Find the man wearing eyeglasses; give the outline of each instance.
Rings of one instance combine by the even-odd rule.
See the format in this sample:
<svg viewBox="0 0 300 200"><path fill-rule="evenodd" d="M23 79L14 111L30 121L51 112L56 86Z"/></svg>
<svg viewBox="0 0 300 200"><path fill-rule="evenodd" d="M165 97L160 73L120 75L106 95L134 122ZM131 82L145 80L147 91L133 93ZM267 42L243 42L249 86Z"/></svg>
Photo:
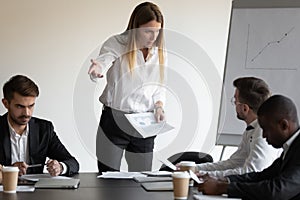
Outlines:
<svg viewBox="0 0 300 200"><path fill-rule="evenodd" d="M262 131L257 121L257 111L260 105L271 95L267 84L261 79L254 77L242 77L234 80L233 85L235 88L234 96L231 101L236 110L237 118L244 121L247 127L243 134L241 143L240 143L236 152L232 154L230 158L226 160L213 163L205 163L196 165L200 176L204 177L208 175L220 178L230 175L261 171L269 166L280 154L280 152L267 143L266 139L262 137Z"/></svg>

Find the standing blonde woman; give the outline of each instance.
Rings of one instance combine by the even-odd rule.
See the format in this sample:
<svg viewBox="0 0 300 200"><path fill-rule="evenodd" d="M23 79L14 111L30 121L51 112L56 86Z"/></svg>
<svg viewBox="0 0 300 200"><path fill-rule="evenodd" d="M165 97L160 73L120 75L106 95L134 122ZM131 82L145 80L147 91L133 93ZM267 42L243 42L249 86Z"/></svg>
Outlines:
<svg viewBox="0 0 300 200"><path fill-rule="evenodd" d="M102 45L99 56L95 59L92 59L90 68L88 72L92 78L103 78L102 72L108 70L106 74L107 83L103 92L99 99L103 107L97 134L97 147L98 168L100 173L113 170L120 170L121 161L124 151L129 171L140 171L151 170L155 137L143 138L128 122L124 114L129 113L154 112L157 122L165 120L164 110L165 94L164 84L165 80L166 53L164 50L164 39L163 35L164 19L162 14L158 6L149 2L145 2L136 6L131 15L126 31L121 34L112 36Z"/></svg>

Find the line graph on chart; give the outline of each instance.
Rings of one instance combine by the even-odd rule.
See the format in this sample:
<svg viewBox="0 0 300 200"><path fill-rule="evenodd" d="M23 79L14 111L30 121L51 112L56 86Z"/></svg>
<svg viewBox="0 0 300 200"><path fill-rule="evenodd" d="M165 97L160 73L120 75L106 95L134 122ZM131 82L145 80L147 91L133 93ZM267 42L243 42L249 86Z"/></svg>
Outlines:
<svg viewBox="0 0 300 200"><path fill-rule="evenodd" d="M251 69L284 70L296 70L299 68L299 64L298 57L294 57L289 53L286 52L291 52L291 50L296 48L299 52L300 48L295 46L294 40L295 41L299 39L295 38L299 35L298 30L295 26L283 26L279 27L273 26L272 30L267 26L268 30L261 31L262 25L256 27L249 23L247 26L246 48L245 53L245 59L244 63L245 69Z"/></svg>

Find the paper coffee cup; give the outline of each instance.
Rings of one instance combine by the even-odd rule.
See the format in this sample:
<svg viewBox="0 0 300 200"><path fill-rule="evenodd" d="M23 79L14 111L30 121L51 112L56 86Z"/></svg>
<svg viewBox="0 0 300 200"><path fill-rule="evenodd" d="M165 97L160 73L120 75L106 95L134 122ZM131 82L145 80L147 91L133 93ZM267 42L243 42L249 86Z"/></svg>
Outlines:
<svg viewBox="0 0 300 200"><path fill-rule="evenodd" d="M174 194L174 199L187 199L188 197L189 185L190 175L186 172L173 172L172 175L173 182Z"/></svg>
<svg viewBox="0 0 300 200"><path fill-rule="evenodd" d="M196 163L192 161L182 161L178 164L180 164L179 167L180 167L180 171L187 171L192 170L194 173L196 169ZM194 181L192 180L190 180L189 185L192 186L194 185Z"/></svg>
<svg viewBox="0 0 300 200"><path fill-rule="evenodd" d="M196 168L196 163L192 161L182 161L179 163L180 171L187 171L192 170L194 173Z"/></svg>
<svg viewBox="0 0 300 200"><path fill-rule="evenodd" d="M0 165L0 185L2 182L2 165Z"/></svg>
<svg viewBox="0 0 300 200"><path fill-rule="evenodd" d="M19 171L18 167L3 167L2 170L2 178L3 192L6 193L16 193L16 189L18 180L18 175Z"/></svg>

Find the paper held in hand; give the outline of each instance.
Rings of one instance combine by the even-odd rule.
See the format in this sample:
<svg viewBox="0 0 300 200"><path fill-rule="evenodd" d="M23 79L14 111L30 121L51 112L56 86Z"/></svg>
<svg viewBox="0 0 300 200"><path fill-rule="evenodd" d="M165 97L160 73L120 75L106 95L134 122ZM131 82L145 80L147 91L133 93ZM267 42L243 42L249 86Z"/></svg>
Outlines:
<svg viewBox="0 0 300 200"><path fill-rule="evenodd" d="M163 159L158 153L157 156L159 161L173 170L177 170L177 167L172 163L168 160L167 159Z"/></svg>
<svg viewBox="0 0 300 200"><path fill-rule="evenodd" d="M153 136L160 134L165 133L173 129L174 129L174 127L170 125L165 121L160 122L156 122L156 120L154 116L154 113L150 112L146 112L148 113L141 113L125 114L126 117L133 127L141 134L143 138L145 138Z"/></svg>

